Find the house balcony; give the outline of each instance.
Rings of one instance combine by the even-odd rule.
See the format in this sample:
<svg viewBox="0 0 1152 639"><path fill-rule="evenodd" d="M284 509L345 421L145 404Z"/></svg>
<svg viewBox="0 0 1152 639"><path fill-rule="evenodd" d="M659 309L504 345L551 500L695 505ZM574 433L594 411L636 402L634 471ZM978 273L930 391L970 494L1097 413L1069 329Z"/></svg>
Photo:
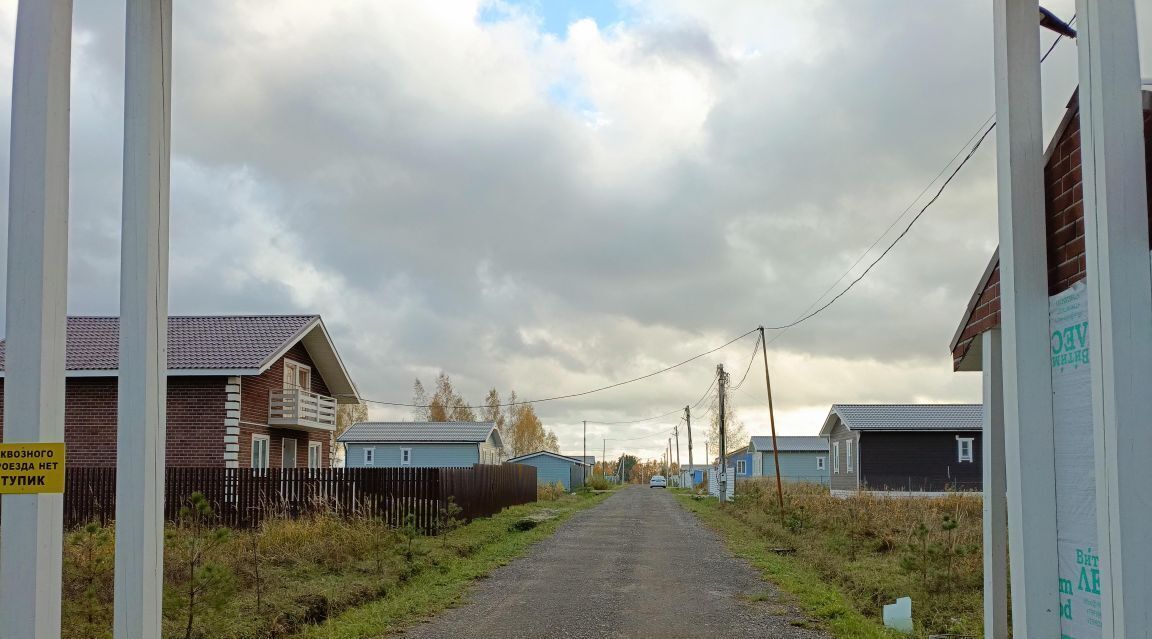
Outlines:
<svg viewBox="0 0 1152 639"><path fill-rule="evenodd" d="M270 426L308 430L316 430L330 432L335 431L337 418L337 403L334 398L300 389L285 389L271 392L269 402L269 417L268 422Z"/></svg>

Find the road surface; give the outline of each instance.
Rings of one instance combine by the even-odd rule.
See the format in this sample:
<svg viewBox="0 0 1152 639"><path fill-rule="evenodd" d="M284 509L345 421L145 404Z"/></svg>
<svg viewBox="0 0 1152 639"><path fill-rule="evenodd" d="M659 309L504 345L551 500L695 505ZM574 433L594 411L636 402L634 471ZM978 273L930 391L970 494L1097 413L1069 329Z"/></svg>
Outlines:
<svg viewBox="0 0 1152 639"><path fill-rule="evenodd" d="M784 639L823 639L826 634L796 626L806 621L774 586L761 580L756 570L727 552L718 538L675 502L674 497L663 490L632 485L616 493L599 506L576 514L548 539L534 546L528 555L497 570L471 588L463 605L407 632L406 638L489 638L660 637L770 637Z"/></svg>

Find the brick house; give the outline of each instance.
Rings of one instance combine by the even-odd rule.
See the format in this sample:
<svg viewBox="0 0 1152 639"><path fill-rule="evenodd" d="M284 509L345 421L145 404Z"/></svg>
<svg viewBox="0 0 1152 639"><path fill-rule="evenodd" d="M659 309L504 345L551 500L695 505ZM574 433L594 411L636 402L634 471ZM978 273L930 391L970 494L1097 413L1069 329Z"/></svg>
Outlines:
<svg viewBox="0 0 1152 639"><path fill-rule="evenodd" d="M319 315L265 315L261 316L172 316L168 324L168 363L166 464L170 466L225 467L329 467L332 439L336 426L337 403L358 403L358 391L343 364ZM119 326L117 317L69 317L67 328L65 438L69 465L91 467L116 465ZM4 341L0 340L0 410L3 402Z"/></svg>
<svg viewBox="0 0 1152 639"><path fill-rule="evenodd" d="M1074 94L1068 104L1067 109L1046 150L1044 172L1048 280L1049 294L1053 296L1086 278L1086 262L1078 96ZM982 369L981 334L1000 326L1000 279L998 252L993 254L973 294L951 342L954 371L978 371ZM1152 194L1152 94L1146 90L1143 94L1147 180Z"/></svg>

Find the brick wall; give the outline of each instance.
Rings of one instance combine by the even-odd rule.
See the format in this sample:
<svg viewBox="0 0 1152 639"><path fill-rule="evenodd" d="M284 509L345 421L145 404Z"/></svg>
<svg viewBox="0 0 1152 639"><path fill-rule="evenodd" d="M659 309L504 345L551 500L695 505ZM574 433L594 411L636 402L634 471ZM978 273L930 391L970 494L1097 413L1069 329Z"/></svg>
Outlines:
<svg viewBox="0 0 1152 639"><path fill-rule="evenodd" d="M224 377L181 377L168 378L166 464L173 466L223 466ZM75 466L114 466L116 462L117 418L117 377L71 377L66 381L65 439L68 463ZM2 431L3 380L0 380L0 436Z"/></svg>
<svg viewBox="0 0 1152 639"><path fill-rule="evenodd" d="M1049 295L1053 295L1068 288L1086 277L1083 194L1079 119L1078 114L1073 117L1054 146L1044 169L1046 227ZM958 368L977 335L1000 325L1000 269L997 263L964 326L953 352L954 368ZM1152 199L1152 111L1145 110L1145 137L1146 167L1149 194ZM1152 228L1152 202L1149 206L1150 226Z"/></svg>
<svg viewBox="0 0 1152 639"><path fill-rule="evenodd" d="M269 396L271 391L284 389L284 360L288 359L312 367L311 382L311 391L323 395L330 395L330 390L316 368L303 344L298 343L261 375L241 377L241 393L239 449L238 459L240 467L251 467L252 435L269 435L269 459L270 467L282 467L283 439L288 438L297 440L296 462L298 467L307 467L308 442L321 442L321 464L326 467L330 465L330 435L325 432L309 432L280 428L274 428L267 425L269 410Z"/></svg>

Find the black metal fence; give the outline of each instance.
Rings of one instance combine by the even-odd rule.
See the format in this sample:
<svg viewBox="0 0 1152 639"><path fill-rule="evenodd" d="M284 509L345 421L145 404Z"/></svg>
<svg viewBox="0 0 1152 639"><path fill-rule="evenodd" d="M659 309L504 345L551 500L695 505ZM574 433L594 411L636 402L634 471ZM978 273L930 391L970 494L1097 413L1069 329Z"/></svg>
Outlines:
<svg viewBox="0 0 1152 639"><path fill-rule="evenodd" d="M409 522L432 534L439 530L449 513L449 501L461 509L455 517L465 520L492 515L509 506L536 501L536 467L512 464L508 465L476 465L470 468L406 468L246 469L178 467L166 468L164 515L168 521L175 521L193 493L202 493L213 506L213 514L221 525L237 528L254 527L268 517L297 517L318 512L330 512L341 516L378 518L398 527ZM67 468L64 498L64 523L69 529L89 522L108 523L115 518L116 476L115 468Z"/></svg>

